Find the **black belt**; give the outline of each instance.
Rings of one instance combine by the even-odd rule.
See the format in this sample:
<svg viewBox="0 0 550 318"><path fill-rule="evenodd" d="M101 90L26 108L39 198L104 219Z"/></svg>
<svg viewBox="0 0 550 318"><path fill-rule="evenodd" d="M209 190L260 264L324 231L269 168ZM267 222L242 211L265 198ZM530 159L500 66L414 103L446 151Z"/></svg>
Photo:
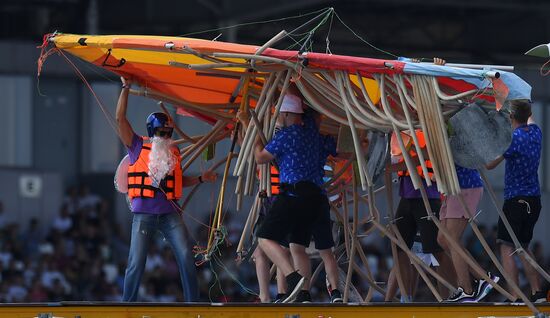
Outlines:
<svg viewBox="0 0 550 318"><path fill-rule="evenodd" d="M282 194L289 193L298 196L315 196L321 194L321 188L313 182L307 181L300 181L294 184L284 183L280 183L280 189Z"/></svg>

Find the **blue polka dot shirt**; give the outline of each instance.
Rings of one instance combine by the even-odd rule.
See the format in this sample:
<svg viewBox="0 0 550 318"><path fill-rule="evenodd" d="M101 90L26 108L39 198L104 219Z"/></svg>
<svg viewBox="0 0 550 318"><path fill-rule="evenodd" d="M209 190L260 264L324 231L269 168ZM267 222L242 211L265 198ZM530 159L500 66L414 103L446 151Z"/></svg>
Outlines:
<svg viewBox="0 0 550 318"><path fill-rule="evenodd" d="M474 169L469 169L455 164L455 167L459 183L461 189L469 189L474 188L483 187L483 183L480 175L478 171Z"/></svg>
<svg viewBox="0 0 550 318"><path fill-rule="evenodd" d="M540 196L540 187L538 177L538 170L541 156L542 140L542 133L539 127L534 124L520 126L513 131L512 142L508 149L502 156L506 159L505 170L505 179L504 198L508 200L518 196Z"/></svg>
<svg viewBox="0 0 550 318"><path fill-rule="evenodd" d="M300 181L309 181L322 186L322 179L319 170L321 160L326 161L326 156L324 156L323 145L321 141L323 137L319 133L314 125L291 125L291 126L280 129L266 146L265 149L274 156L279 168L281 183L295 184Z"/></svg>

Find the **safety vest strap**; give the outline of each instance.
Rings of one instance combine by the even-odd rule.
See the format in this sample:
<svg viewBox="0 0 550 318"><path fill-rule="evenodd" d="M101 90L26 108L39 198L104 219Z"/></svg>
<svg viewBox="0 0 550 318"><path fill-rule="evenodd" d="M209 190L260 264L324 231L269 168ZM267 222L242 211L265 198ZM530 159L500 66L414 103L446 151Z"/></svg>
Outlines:
<svg viewBox="0 0 550 318"><path fill-rule="evenodd" d="M136 189L149 190L154 191L158 189L150 185L136 184L130 184L132 185L128 185L128 189Z"/></svg>
<svg viewBox="0 0 550 318"><path fill-rule="evenodd" d="M280 185L279 178L279 173L276 167L272 166L271 165L270 171L271 179L270 177L271 185L271 192L272 194L277 195L280 193L280 188L279 190Z"/></svg>
<svg viewBox="0 0 550 318"><path fill-rule="evenodd" d="M145 172L128 172L128 177L146 177L149 175Z"/></svg>

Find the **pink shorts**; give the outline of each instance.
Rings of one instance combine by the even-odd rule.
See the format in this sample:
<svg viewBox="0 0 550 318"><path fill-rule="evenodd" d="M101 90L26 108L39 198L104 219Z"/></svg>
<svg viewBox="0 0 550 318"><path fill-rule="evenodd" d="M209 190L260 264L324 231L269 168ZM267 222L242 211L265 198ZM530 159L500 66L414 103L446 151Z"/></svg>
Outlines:
<svg viewBox="0 0 550 318"><path fill-rule="evenodd" d="M480 200L483 194L483 187L477 187L479 188L461 189L461 194L463 198L466 205L469 211L473 215L469 215L464 209L457 196L451 195L447 196L443 201L440 211L440 219L446 219L469 218L477 213L477 207Z"/></svg>

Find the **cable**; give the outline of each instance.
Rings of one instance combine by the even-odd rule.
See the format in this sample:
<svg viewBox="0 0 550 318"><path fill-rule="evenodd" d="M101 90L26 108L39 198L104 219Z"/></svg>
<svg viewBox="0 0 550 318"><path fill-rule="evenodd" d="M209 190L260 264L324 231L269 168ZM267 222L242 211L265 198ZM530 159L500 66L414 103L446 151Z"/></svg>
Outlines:
<svg viewBox="0 0 550 318"><path fill-rule="evenodd" d="M304 14L300 14L295 16L288 17L276 19L267 20L251 22L243 23L229 26L211 29L206 30L187 33L179 36L182 37L186 37L191 35L200 34L216 31L225 30L238 27L252 25L260 24L264 24L288 20L301 18L313 15L330 9L331 8L324 8L319 10Z"/></svg>
<svg viewBox="0 0 550 318"><path fill-rule="evenodd" d="M395 58L398 58L398 56L394 54L387 51L381 49L375 46L369 42L359 35L352 29L346 24L343 21L337 13L336 12L334 13L339 21L354 35L363 42L372 48L380 52L391 56Z"/></svg>

